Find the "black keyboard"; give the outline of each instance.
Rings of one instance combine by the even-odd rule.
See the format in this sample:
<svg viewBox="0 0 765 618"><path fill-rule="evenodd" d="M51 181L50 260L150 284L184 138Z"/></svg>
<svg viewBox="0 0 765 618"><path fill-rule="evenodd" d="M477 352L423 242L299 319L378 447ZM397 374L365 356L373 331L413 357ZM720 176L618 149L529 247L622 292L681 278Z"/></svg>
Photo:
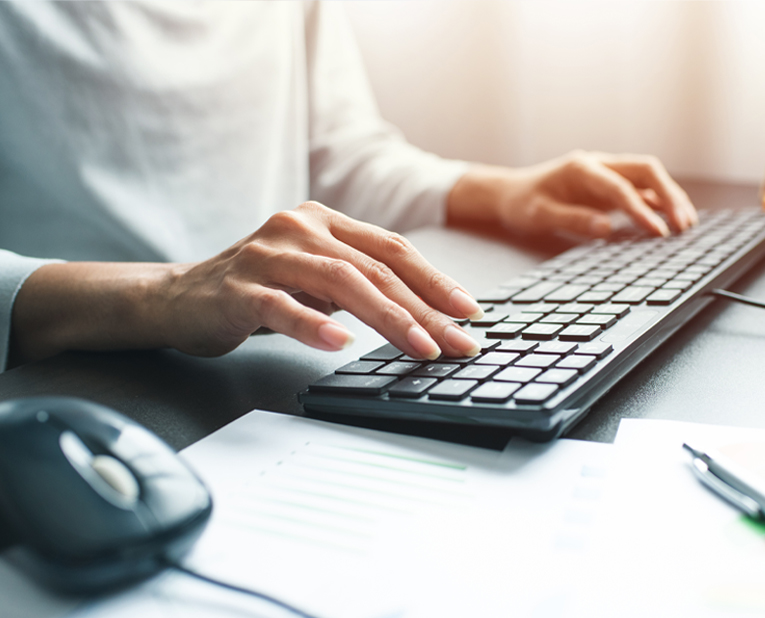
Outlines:
<svg viewBox="0 0 765 618"><path fill-rule="evenodd" d="M594 402L711 300L709 290L728 286L765 254L765 215L757 208L738 210L700 211L700 226L666 239L624 234L606 241L597 240L572 249L478 297L486 313L480 321L459 322L483 347L476 358L441 358L432 362L410 358L388 343L316 381L297 397L308 412L504 427L536 441L557 438L580 419Z"/></svg>

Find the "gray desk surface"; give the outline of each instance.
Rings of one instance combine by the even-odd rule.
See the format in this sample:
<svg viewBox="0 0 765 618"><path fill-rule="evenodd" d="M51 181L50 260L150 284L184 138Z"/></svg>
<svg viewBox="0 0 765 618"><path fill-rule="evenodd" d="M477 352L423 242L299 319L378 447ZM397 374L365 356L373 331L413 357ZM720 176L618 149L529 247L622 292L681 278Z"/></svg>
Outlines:
<svg viewBox="0 0 765 618"><path fill-rule="evenodd" d="M51 359L19 367L0 375L0 400L29 395L62 394L85 397L112 407L146 425L179 450L255 408L302 415L302 411L294 395L314 380L382 343L381 337L345 313L339 318L356 332L359 340L349 349L338 353L318 352L277 334L255 336L233 353L217 359L194 358L172 351L105 353L67 353ZM572 438L612 442L621 417L672 419L765 428L765 313L761 310L716 300L668 341L594 406L589 414L570 434ZM529 246L476 233L442 229L424 229L409 236L430 261L476 293L528 269L564 248L560 243ZM696 181L683 183L698 207L722 207L756 203L757 187ZM500 447L508 437L497 430L435 427L421 424L406 425L398 424L385 427L434 437ZM736 291L765 299L765 263L760 263L732 288Z"/></svg>

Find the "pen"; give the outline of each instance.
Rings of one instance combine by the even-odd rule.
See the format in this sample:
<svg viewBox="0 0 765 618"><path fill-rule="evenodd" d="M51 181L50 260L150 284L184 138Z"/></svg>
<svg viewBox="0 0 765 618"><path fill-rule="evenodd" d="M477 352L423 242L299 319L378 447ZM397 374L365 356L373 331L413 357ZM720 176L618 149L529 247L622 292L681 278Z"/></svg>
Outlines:
<svg viewBox="0 0 765 618"><path fill-rule="evenodd" d="M765 520L765 488L758 487L759 483L751 477L744 468L720 455L713 457L684 443L682 447L691 453L693 470L702 483L751 517L756 519Z"/></svg>

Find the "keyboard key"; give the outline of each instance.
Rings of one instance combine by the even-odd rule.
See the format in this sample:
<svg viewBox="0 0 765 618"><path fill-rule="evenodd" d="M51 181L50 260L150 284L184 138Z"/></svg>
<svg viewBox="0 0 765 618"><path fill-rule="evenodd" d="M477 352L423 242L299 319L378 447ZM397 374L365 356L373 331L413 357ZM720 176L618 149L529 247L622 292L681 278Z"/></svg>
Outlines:
<svg viewBox="0 0 765 618"><path fill-rule="evenodd" d="M498 352L516 352L522 354L530 352L539 346L540 344L534 341L515 340L515 341L504 342L495 350Z"/></svg>
<svg viewBox="0 0 765 618"><path fill-rule="evenodd" d="M526 383L530 382L543 371L541 368L527 368L514 366L506 368L493 377L492 381Z"/></svg>
<svg viewBox="0 0 765 618"><path fill-rule="evenodd" d="M682 290L674 289L661 289L656 291L647 298L646 301L648 305L669 305L682 295Z"/></svg>
<svg viewBox="0 0 765 618"><path fill-rule="evenodd" d="M490 352L478 358L474 363L478 365L491 365L506 366L512 363L518 359L520 355L517 353Z"/></svg>
<svg viewBox="0 0 765 618"><path fill-rule="evenodd" d="M483 365L473 364L465 367L452 376L453 379L464 379L483 380L489 378L500 370L500 366L494 365Z"/></svg>
<svg viewBox="0 0 765 618"><path fill-rule="evenodd" d="M535 303L540 301L548 294L559 288L562 284L558 282L543 281L513 296L511 301L514 303Z"/></svg>
<svg viewBox="0 0 765 618"><path fill-rule="evenodd" d="M557 313L565 313L584 314L589 312L593 310L597 305L582 303L568 303L558 307Z"/></svg>
<svg viewBox="0 0 765 618"><path fill-rule="evenodd" d="M579 316L575 314L557 313L553 313L543 317L540 322L543 323L562 324L566 325L571 323L575 321Z"/></svg>
<svg viewBox="0 0 765 618"><path fill-rule="evenodd" d="M604 283L598 284L592 287L592 291L595 292L603 291L615 293L621 291L627 285L620 283L615 283Z"/></svg>
<svg viewBox="0 0 765 618"><path fill-rule="evenodd" d="M551 354L556 354L562 356L567 355L577 350L578 344L570 342L554 341L549 342L545 342L539 345L535 351L536 353Z"/></svg>
<svg viewBox="0 0 765 618"><path fill-rule="evenodd" d="M600 303L608 301L613 295L613 293L604 291L594 292L586 292L577 298L578 301L584 303Z"/></svg>
<svg viewBox="0 0 765 618"><path fill-rule="evenodd" d="M591 325L582 325L577 324L566 327L560 334L559 337L561 341L590 341L603 331L599 326Z"/></svg>
<svg viewBox="0 0 765 618"><path fill-rule="evenodd" d="M526 327L526 323L507 323L503 322L486 331L485 336L490 339L510 339L514 338Z"/></svg>
<svg viewBox="0 0 765 618"><path fill-rule="evenodd" d="M630 286L618 293L612 298L612 302L615 303L640 304L649 295L654 291L654 288L648 287Z"/></svg>
<svg viewBox="0 0 765 618"><path fill-rule="evenodd" d="M361 360L365 360L388 361L396 359L403 355L402 351L396 348L391 344L386 344L381 347L361 357Z"/></svg>
<svg viewBox="0 0 765 618"><path fill-rule="evenodd" d="M428 391L428 398L438 400L450 400L457 401L463 399L467 394L471 390L477 386L478 382L474 380L446 380L433 387Z"/></svg>
<svg viewBox="0 0 765 618"><path fill-rule="evenodd" d="M544 317L545 314L541 313L521 312L508 316L506 321L510 323L531 323L535 322Z"/></svg>
<svg viewBox="0 0 765 618"><path fill-rule="evenodd" d="M506 319L509 316L505 313L494 311L493 312L487 313L481 318L470 321L470 325L478 327L493 326L498 323Z"/></svg>
<svg viewBox="0 0 765 618"><path fill-rule="evenodd" d="M509 399L511 395L519 389L522 385L518 383L506 382L489 382L482 385L472 392L470 396L471 400L478 402L493 403L502 403Z"/></svg>
<svg viewBox="0 0 765 618"><path fill-rule="evenodd" d="M535 353L530 354L523 357L517 362L515 366L522 367L547 368L555 364L560 358L560 356L551 354L539 354Z"/></svg>
<svg viewBox="0 0 765 618"><path fill-rule="evenodd" d="M542 341L547 340L552 340L564 327L563 325L551 324L532 324L524 329L521 335L523 339L530 340L538 340Z"/></svg>
<svg viewBox="0 0 765 618"><path fill-rule="evenodd" d="M610 314L615 316L618 318L622 318L630 312L630 306L626 304L619 304L607 303L595 307L592 312L596 314Z"/></svg>
<svg viewBox="0 0 765 618"><path fill-rule="evenodd" d="M558 390L558 386L554 384L548 384L532 383L525 386L519 390L513 395L513 399L520 404L538 404L542 403L548 399Z"/></svg>
<svg viewBox="0 0 765 618"><path fill-rule="evenodd" d="M471 333L471 335L481 348L481 352L484 353L491 351L500 345L501 340L488 338L485 334L481 337Z"/></svg>
<svg viewBox="0 0 765 618"><path fill-rule="evenodd" d="M568 284L560 287L556 290L548 294L544 297L545 301L563 303L572 301L585 292L589 290L590 285L576 285Z"/></svg>
<svg viewBox="0 0 765 618"><path fill-rule="evenodd" d="M648 287L657 288L662 286L669 279L662 278L649 277L645 278L641 278L634 282L635 287Z"/></svg>
<svg viewBox="0 0 765 618"><path fill-rule="evenodd" d="M663 287L663 289L675 289L679 290L684 291L693 286L693 282L688 280L682 280L674 279L667 282Z"/></svg>
<svg viewBox="0 0 765 618"><path fill-rule="evenodd" d="M573 369L561 369L556 367L556 368L545 371L535 379L535 382L556 384L561 387L567 386L575 380L579 376L579 372Z"/></svg>
<svg viewBox="0 0 765 618"><path fill-rule="evenodd" d="M327 375L309 386L309 390L313 392L321 392L360 395L380 395L389 387L396 382L396 378L391 376L373 375L335 374Z"/></svg>
<svg viewBox="0 0 765 618"><path fill-rule="evenodd" d="M588 355L592 355L599 359L602 359L613 351L613 347L611 344L602 342L591 342L580 345L577 351L577 354Z"/></svg>
<svg viewBox="0 0 765 618"><path fill-rule="evenodd" d="M342 374L371 374L384 365L384 362L359 360L357 361L353 361L337 369L335 373Z"/></svg>
<svg viewBox="0 0 765 618"><path fill-rule="evenodd" d="M560 362L556 364L556 369L573 369L583 373L589 370L596 365L596 358L593 356L575 354L564 358Z"/></svg>
<svg viewBox="0 0 765 618"><path fill-rule="evenodd" d="M422 363L416 362L403 362L397 361L388 364L377 370L376 374L386 375L402 376L412 372L420 367Z"/></svg>
<svg viewBox="0 0 765 618"><path fill-rule="evenodd" d="M432 363L418 369L411 375L422 377L444 378L449 376L460 369L460 365L456 364L452 364Z"/></svg>
<svg viewBox="0 0 765 618"><path fill-rule="evenodd" d="M616 323L617 319L616 316L609 314L589 314L578 318L576 324L585 324L598 325L604 330L612 326Z"/></svg>
<svg viewBox="0 0 765 618"><path fill-rule="evenodd" d="M502 303L506 302L514 295L518 293L521 288L505 288L499 287L480 295L475 299L480 303Z"/></svg>
<svg viewBox="0 0 765 618"><path fill-rule="evenodd" d="M465 365L470 364L476 360L476 357L454 357L443 355L437 358L435 362L440 363L454 364ZM404 356L403 358L398 360L403 360Z"/></svg>
<svg viewBox="0 0 765 618"><path fill-rule="evenodd" d="M414 398L419 397L438 382L435 378L407 377L391 387L388 391L389 396L396 397L403 397Z"/></svg>
<svg viewBox="0 0 765 618"><path fill-rule="evenodd" d="M551 313L555 311L559 308L559 304L542 302L540 303L535 303L530 305L526 305L522 308L524 312L535 313L540 313L544 314Z"/></svg>

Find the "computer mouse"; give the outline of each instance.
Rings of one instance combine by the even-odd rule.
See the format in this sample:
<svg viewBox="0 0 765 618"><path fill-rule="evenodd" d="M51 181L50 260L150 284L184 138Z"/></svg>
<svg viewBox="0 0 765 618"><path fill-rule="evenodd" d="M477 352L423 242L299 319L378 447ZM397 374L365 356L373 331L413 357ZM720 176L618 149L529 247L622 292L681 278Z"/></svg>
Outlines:
<svg viewBox="0 0 765 618"><path fill-rule="evenodd" d="M42 397L0 402L0 544L21 546L13 552L15 563L58 591L76 593L100 592L150 577L188 551L204 529L212 513L212 499L204 484L167 444L139 424L102 405L71 397Z"/></svg>

